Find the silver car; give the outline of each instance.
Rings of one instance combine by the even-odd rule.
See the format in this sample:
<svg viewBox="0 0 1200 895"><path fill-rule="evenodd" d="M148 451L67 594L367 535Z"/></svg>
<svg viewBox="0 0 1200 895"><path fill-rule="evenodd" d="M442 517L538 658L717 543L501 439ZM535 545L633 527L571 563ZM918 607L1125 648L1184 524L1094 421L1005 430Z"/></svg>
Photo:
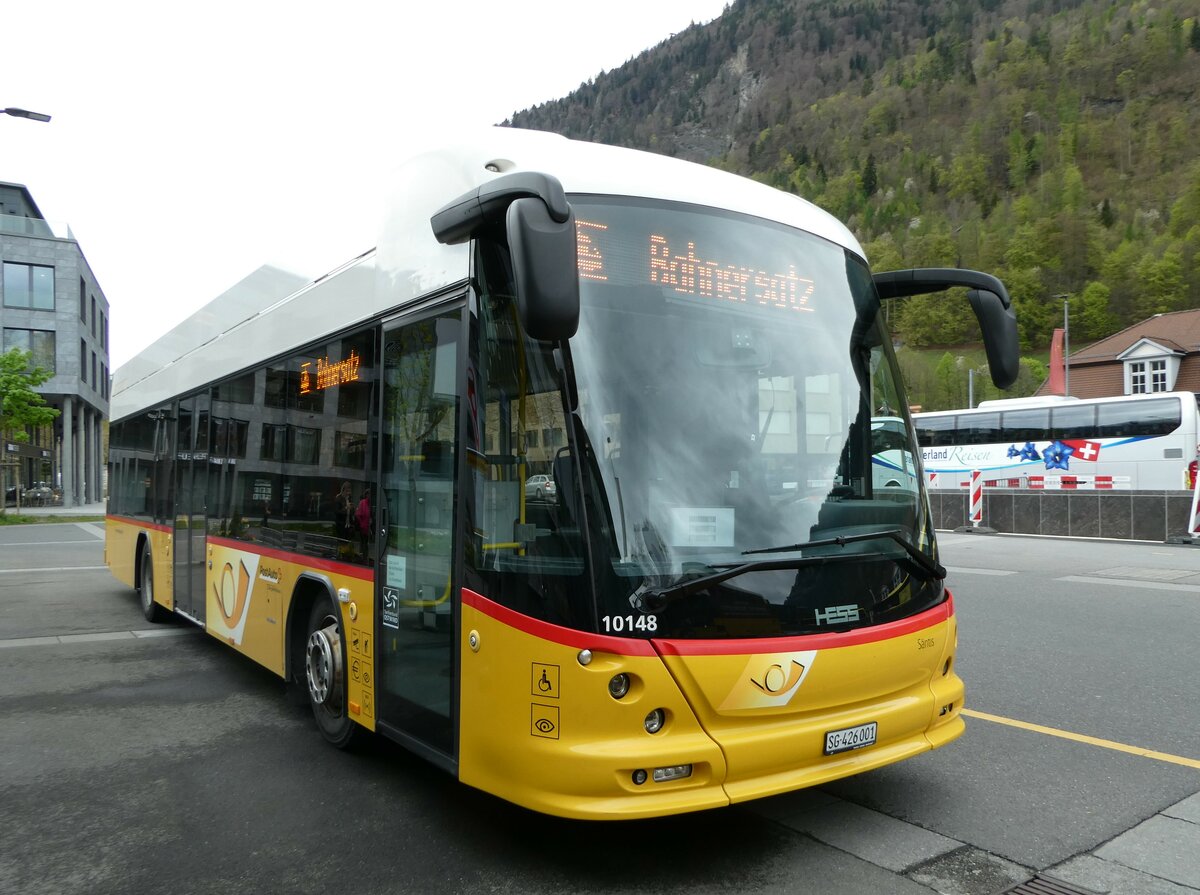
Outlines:
<svg viewBox="0 0 1200 895"><path fill-rule="evenodd" d="M532 498L537 500L552 499L556 496L556 486L552 477L548 475L534 475L525 482L525 492L526 498Z"/></svg>

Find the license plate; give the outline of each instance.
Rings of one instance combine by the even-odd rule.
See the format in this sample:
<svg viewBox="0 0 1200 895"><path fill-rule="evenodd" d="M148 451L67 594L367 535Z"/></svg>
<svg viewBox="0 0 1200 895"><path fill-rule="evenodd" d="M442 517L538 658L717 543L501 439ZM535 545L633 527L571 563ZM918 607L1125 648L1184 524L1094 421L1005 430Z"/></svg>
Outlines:
<svg viewBox="0 0 1200 895"><path fill-rule="evenodd" d="M826 732L825 737L825 743L824 754L828 755L857 749L872 745L876 742L877 734L877 721L843 729Z"/></svg>

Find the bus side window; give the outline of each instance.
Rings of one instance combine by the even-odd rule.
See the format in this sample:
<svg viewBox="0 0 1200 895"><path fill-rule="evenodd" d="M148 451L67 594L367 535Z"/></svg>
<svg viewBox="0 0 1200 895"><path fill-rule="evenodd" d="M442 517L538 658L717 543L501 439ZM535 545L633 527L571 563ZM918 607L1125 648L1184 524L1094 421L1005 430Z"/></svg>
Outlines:
<svg viewBox="0 0 1200 895"><path fill-rule="evenodd" d="M1004 435L1004 440L1016 443L1021 442L1035 442L1044 440L1045 434L1049 429L1049 408L1031 408L1030 409L1010 410L1004 412L1002 416Z"/></svg>
<svg viewBox="0 0 1200 895"><path fill-rule="evenodd" d="M1096 437L1096 406L1071 406L1052 407L1051 414L1051 428L1050 437L1057 439L1087 439Z"/></svg>

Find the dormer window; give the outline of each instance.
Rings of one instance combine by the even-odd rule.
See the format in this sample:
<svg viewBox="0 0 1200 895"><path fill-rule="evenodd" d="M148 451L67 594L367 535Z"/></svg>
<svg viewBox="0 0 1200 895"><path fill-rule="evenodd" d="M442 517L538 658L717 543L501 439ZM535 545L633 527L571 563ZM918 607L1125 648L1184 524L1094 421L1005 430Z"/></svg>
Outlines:
<svg viewBox="0 0 1200 895"><path fill-rule="evenodd" d="M1129 362L1128 366L1130 383L1129 393L1134 394L1168 391L1167 382L1167 364L1165 359L1158 360Z"/></svg>
<svg viewBox="0 0 1200 895"><path fill-rule="evenodd" d="M1174 387L1183 353L1172 346L1163 344L1159 341L1143 338L1117 357L1124 363L1125 394L1141 394L1170 391Z"/></svg>

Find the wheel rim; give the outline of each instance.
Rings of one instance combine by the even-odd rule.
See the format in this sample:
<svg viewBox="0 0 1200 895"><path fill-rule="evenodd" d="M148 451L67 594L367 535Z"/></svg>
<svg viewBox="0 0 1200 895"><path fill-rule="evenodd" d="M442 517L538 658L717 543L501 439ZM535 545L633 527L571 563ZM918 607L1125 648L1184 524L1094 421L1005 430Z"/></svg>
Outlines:
<svg viewBox="0 0 1200 895"><path fill-rule="evenodd" d="M314 704L321 706L333 713L337 713L341 688L341 658L340 639L336 623L331 623L312 632L308 640L306 660L306 674L309 693Z"/></svg>

